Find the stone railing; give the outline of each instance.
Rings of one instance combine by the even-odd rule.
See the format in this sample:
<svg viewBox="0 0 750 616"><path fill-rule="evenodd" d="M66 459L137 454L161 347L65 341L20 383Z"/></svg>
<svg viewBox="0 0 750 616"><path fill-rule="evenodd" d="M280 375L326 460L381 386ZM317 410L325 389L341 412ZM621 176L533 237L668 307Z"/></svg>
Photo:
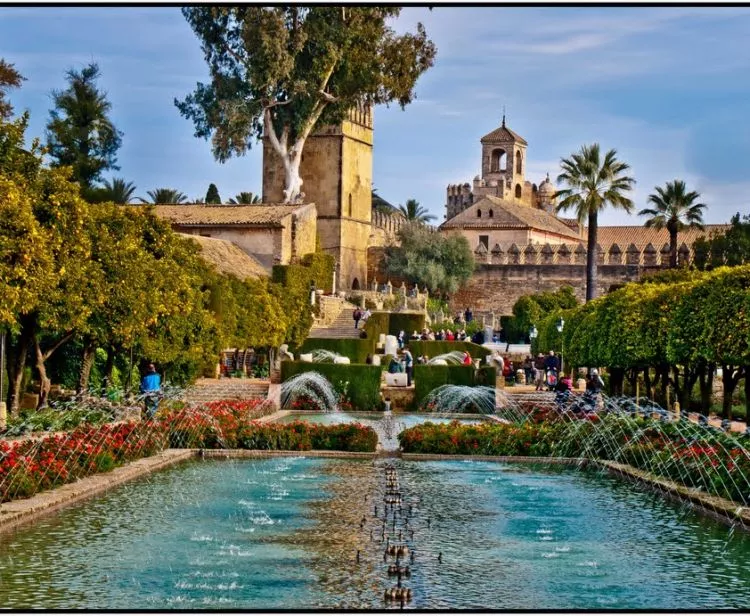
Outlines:
<svg viewBox="0 0 750 616"><path fill-rule="evenodd" d="M530 244L523 246L513 244L504 247L498 244L489 250L481 242L474 250L475 261L480 264L515 265L585 265L587 250L585 244L579 242L575 244ZM601 265L626 265L652 267L669 266L670 252L669 245L665 244L659 251L650 243L641 249L632 243L623 250L617 243L604 248L599 244L597 263ZM678 264L689 264L693 257L692 250L683 242L678 249Z"/></svg>
<svg viewBox="0 0 750 616"><path fill-rule="evenodd" d="M347 298L359 297L374 303L377 309L383 309L386 304L392 306L397 310L409 310L426 311L429 293L426 287L421 291L416 285L409 287L404 283L400 286L393 286L390 281L379 283L374 278L370 290L357 290L348 292Z"/></svg>

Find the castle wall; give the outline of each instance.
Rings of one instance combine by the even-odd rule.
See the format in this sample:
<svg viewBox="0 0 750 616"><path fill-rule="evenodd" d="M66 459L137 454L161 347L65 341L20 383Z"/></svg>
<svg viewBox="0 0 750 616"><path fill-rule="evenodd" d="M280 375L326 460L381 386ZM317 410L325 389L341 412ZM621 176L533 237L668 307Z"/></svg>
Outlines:
<svg viewBox="0 0 750 616"><path fill-rule="evenodd" d="M291 246L291 259L302 257L303 255L315 252L316 248L317 222L317 211L314 204L309 204L309 206L295 213L293 225L289 225L285 232L289 238L289 246Z"/></svg>
<svg viewBox="0 0 750 616"><path fill-rule="evenodd" d="M451 297L450 307L453 312L463 311L469 305L475 313L493 312L497 315L510 315L514 304L523 295L557 290L564 285L572 286L580 302L585 301L586 289L585 265L528 265L524 264L514 265L479 264L473 276L462 289ZM599 295L605 294L611 286L639 280L645 271L659 269L654 267L619 265L601 265L598 271L597 290Z"/></svg>

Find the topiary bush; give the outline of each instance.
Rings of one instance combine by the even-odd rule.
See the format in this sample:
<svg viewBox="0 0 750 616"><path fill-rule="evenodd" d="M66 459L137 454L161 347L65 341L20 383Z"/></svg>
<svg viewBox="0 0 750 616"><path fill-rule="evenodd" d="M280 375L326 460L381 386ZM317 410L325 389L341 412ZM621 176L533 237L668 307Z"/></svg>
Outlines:
<svg viewBox="0 0 750 616"><path fill-rule="evenodd" d="M381 410L383 406L380 390L382 367L362 364L339 364L313 363L293 361L286 361L281 363L281 378L283 382L298 374L306 372L318 372L329 381L345 403L349 403L352 409L366 411Z"/></svg>
<svg viewBox="0 0 750 616"><path fill-rule="evenodd" d="M339 339L317 338L307 338L301 346L293 352L297 358L300 353L308 353L314 350L321 349L332 351L349 358L352 363L359 364L365 364L367 356L374 352L376 340L369 337L366 339Z"/></svg>
<svg viewBox="0 0 750 616"><path fill-rule="evenodd" d="M421 404L423 399L433 390L445 384L474 386L475 384L474 370L473 366L450 366L416 365L414 368L414 379L415 389L414 404L417 409Z"/></svg>

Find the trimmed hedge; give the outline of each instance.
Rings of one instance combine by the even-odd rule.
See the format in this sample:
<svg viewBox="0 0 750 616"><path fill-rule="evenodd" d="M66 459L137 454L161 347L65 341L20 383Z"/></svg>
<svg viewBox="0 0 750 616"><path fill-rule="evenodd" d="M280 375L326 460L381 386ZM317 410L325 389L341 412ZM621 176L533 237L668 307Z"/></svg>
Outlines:
<svg viewBox="0 0 750 616"><path fill-rule="evenodd" d="M415 330L419 332L425 327L425 318L424 314L406 313L382 312L373 312L366 323L365 328L368 334L368 338L374 338L376 341L381 333L397 336L402 329L409 337Z"/></svg>
<svg viewBox="0 0 750 616"><path fill-rule="evenodd" d="M346 394L347 400L351 403L354 410L370 411L382 409L380 390L382 367L369 365L355 364L339 364L313 363L293 361L283 361L281 365L281 377L282 383L295 375L306 372L318 372L328 380L339 394Z"/></svg>
<svg viewBox="0 0 750 616"><path fill-rule="evenodd" d="M415 392L414 401L415 407L419 406L424 398L433 390L445 384L474 386L475 384L474 370L473 366L453 365L444 366L422 365L414 365L414 376Z"/></svg>
<svg viewBox="0 0 750 616"><path fill-rule="evenodd" d="M476 344L469 341L432 341L410 340L407 342L414 358L424 355L431 358L454 351L468 351L473 359L481 359L483 365L485 363L486 356L491 354L491 351L485 347Z"/></svg>
<svg viewBox="0 0 750 616"><path fill-rule="evenodd" d="M308 268L313 281L315 281L317 289L321 289L324 293L328 294L332 292L333 276L335 265L335 259L332 255L321 252L317 252L304 255L301 260L301 264Z"/></svg>
<svg viewBox="0 0 750 616"><path fill-rule="evenodd" d="M422 314L406 313L390 313L388 333L397 336L402 329L407 336L412 334L415 330L419 332L425 327L425 316Z"/></svg>
<svg viewBox="0 0 750 616"><path fill-rule="evenodd" d="M497 374L497 369L493 366L481 366L477 372L475 379L477 385L482 385L486 386L495 387Z"/></svg>
<svg viewBox="0 0 750 616"><path fill-rule="evenodd" d="M307 338L299 349L293 351L297 358L299 353L308 353L314 350L319 349L329 350L349 358L352 363L357 364L366 364L367 355L374 353L375 341L369 338L365 339L339 339L317 338Z"/></svg>

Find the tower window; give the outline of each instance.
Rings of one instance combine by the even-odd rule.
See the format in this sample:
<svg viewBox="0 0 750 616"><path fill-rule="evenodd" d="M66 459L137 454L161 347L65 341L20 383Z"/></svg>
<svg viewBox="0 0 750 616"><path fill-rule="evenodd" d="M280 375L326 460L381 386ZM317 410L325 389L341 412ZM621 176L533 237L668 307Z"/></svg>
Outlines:
<svg viewBox="0 0 750 616"><path fill-rule="evenodd" d="M507 162L507 158L505 150L501 149L497 149L492 151L491 157L491 161L490 172L502 172L506 171Z"/></svg>
<svg viewBox="0 0 750 616"><path fill-rule="evenodd" d="M516 173L521 175L522 171L522 156L520 150L516 152Z"/></svg>
<svg viewBox="0 0 750 616"><path fill-rule="evenodd" d="M488 217L491 218L493 218L493 211L491 208L488 213Z"/></svg>
<svg viewBox="0 0 750 616"><path fill-rule="evenodd" d="M479 210L478 208L477 213L477 217L480 218L481 218L482 213L480 208Z"/></svg>
<svg viewBox="0 0 750 616"><path fill-rule="evenodd" d="M519 199L521 198L522 194L522 188L520 184L517 184L515 190L515 197Z"/></svg>
<svg viewBox="0 0 750 616"><path fill-rule="evenodd" d="M348 195L348 216L351 217L352 215L352 195L350 192Z"/></svg>
<svg viewBox="0 0 750 616"><path fill-rule="evenodd" d="M479 238L479 243L484 245L485 249L488 250L489 244L489 236L487 235L480 235Z"/></svg>

